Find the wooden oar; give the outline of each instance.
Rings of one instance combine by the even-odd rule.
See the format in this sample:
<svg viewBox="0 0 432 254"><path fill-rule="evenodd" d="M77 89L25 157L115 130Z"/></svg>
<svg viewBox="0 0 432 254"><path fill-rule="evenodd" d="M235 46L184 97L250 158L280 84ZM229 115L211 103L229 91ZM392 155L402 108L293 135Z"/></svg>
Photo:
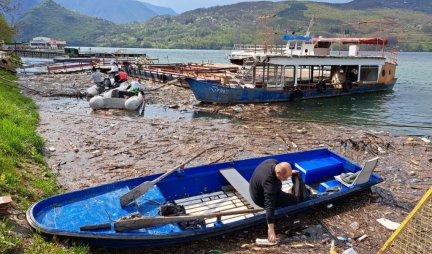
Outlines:
<svg viewBox="0 0 432 254"><path fill-rule="evenodd" d="M114 223L114 227L115 231L120 232L127 232L127 231L139 229L147 227L151 227L165 224L182 222L186 221L190 221L200 219L219 217L218 220L223 216L242 214L249 213L255 213L263 211L263 209L246 209L244 210L232 211L213 213L198 215L173 216L149 216L143 217L136 219L117 221Z"/></svg>
<svg viewBox="0 0 432 254"><path fill-rule="evenodd" d="M215 146L213 147L212 147L202 151L198 154L177 166L171 169L164 174L155 179L151 181L146 181L136 187L123 195L120 198L120 202L122 207L124 207L144 194L151 188L160 181L178 169L182 167L205 152L209 150L213 149L220 146Z"/></svg>

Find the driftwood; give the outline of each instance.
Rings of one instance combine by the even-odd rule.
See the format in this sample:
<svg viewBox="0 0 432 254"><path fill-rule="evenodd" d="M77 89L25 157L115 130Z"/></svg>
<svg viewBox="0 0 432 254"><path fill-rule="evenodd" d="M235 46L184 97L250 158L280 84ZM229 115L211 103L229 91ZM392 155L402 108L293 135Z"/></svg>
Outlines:
<svg viewBox="0 0 432 254"><path fill-rule="evenodd" d="M246 210L230 211L226 212L212 213L199 215L173 216L156 216L158 217L150 216L142 217L137 219L117 221L114 223L114 227L115 231L120 232L125 232L133 230L167 224L171 223L175 223L195 220L208 218L212 218L217 217L219 221L221 217L224 216L240 214L251 213L257 213L263 211L263 209L247 209Z"/></svg>

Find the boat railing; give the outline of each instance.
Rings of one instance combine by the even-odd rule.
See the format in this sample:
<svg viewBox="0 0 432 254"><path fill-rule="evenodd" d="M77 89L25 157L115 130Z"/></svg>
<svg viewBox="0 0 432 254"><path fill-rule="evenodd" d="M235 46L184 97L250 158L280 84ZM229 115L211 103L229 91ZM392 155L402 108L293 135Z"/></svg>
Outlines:
<svg viewBox="0 0 432 254"><path fill-rule="evenodd" d="M234 46L233 50L236 51L242 51L258 53L259 52L273 54L283 54L285 50L286 46L284 45L267 45L247 44L234 44Z"/></svg>
<svg viewBox="0 0 432 254"><path fill-rule="evenodd" d="M393 48L395 49L392 49L388 52L386 52L386 58L387 62L394 64L398 63L397 62L397 58L399 51L400 50Z"/></svg>

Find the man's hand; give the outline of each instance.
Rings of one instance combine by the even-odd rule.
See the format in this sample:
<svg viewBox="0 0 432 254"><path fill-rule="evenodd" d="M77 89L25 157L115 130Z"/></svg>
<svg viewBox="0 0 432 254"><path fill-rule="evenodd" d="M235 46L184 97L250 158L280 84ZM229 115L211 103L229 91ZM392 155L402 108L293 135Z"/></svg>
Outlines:
<svg viewBox="0 0 432 254"><path fill-rule="evenodd" d="M298 174L300 172L297 170L292 170L292 174Z"/></svg>
<svg viewBox="0 0 432 254"><path fill-rule="evenodd" d="M274 224L268 224L268 238L269 242L275 243L278 239L275 232L274 228Z"/></svg>

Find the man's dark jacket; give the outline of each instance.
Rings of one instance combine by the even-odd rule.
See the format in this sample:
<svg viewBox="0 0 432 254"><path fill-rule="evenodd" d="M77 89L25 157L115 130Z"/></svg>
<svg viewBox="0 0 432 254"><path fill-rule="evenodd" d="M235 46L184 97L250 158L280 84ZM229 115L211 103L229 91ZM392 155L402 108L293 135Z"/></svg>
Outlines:
<svg viewBox="0 0 432 254"><path fill-rule="evenodd" d="M268 159L259 164L255 170L250 180L249 185L249 191L251 195L252 200L259 206L265 208L266 212L267 223L270 224L274 223L274 216L276 204L276 199L278 192L282 192L282 183L276 176L275 167L279 162L273 159Z"/></svg>

